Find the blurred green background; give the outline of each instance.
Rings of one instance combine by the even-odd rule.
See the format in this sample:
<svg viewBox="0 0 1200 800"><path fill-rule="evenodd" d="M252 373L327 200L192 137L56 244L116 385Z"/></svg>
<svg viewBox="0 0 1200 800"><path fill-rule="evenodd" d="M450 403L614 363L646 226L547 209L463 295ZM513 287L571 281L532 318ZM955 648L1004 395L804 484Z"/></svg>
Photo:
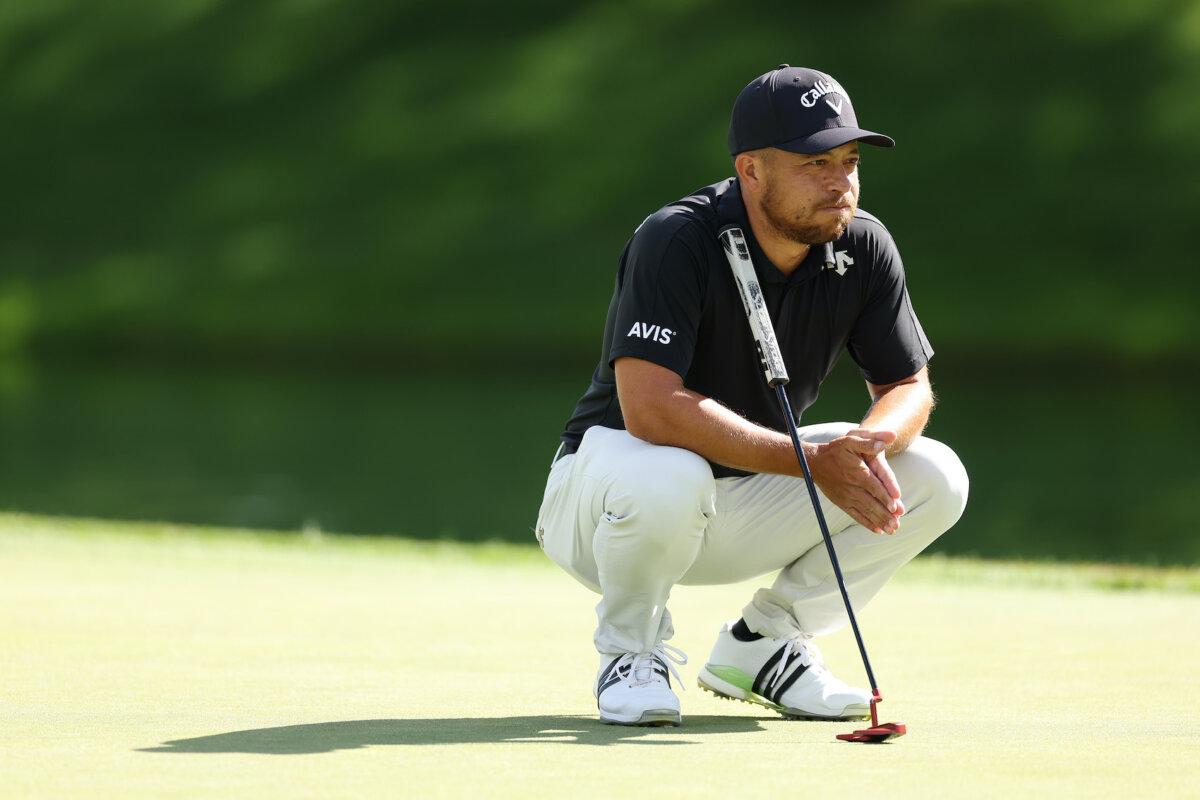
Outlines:
<svg viewBox="0 0 1200 800"><path fill-rule="evenodd" d="M916 306L938 353L932 371L942 401L928 432L958 450L974 479L969 512L939 549L992 556L1200 564L1189 511L1200 492L1187 411L1200 368L1200 274L1187 238L1200 205L1200 2L907 2L822 5L669 1L632 3L455 3L10 0L0 10L0 507L31 512L412 535L527 540L558 433L594 367L618 253L632 229L655 208L731 172L723 141L732 99L749 79L783 61L829 70L851 91L862 124L894 135L898 149L865 153L862 205L883 218L901 246ZM807 421L859 418L867 397L853 369L839 367Z"/></svg>

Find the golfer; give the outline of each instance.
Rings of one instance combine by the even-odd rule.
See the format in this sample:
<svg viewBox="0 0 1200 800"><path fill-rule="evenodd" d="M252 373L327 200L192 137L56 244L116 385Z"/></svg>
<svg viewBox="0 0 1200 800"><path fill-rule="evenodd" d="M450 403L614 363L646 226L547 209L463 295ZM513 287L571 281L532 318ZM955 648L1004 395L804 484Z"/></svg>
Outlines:
<svg viewBox="0 0 1200 800"><path fill-rule="evenodd" d="M825 719L861 718L869 713L870 693L835 678L812 640L846 625L847 617L780 408L762 373L756 347L718 233L731 224L743 229L791 381L791 400L797 417L815 401L820 384L845 349L859 367L871 400L861 421L811 425L799 429L853 604L860 609L906 563L957 522L965 506L969 479L950 448L921 435L934 405L927 365L933 352L911 304L897 247L881 221L858 207L862 145L893 147L892 138L860 128L849 96L833 76L784 64L754 79L736 98L727 139L736 174L655 211L637 228L621 256L597 369L568 423L550 470L535 530L546 555L600 597L594 640L600 662L594 685L601 721L626 725L681 724L680 704L670 681L687 656L667 643L674 633L667 602L675 584L725 584L780 571L720 632L698 683L718 695L755 702L789 716Z"/></svg>

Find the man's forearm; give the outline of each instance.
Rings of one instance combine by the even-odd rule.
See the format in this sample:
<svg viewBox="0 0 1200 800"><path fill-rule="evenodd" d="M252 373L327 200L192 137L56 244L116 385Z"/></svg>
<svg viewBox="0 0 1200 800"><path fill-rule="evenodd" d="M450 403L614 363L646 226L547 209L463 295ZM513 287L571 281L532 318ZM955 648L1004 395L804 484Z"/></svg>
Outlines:
<svg viewBox="0 0 1200 800"><path fill-rule="evenodd" d="M676 446L690 450L716 463L745 471L792 475L800 475L801 471L789 438L786 434L774 431L749 421L712 399L684 387L672 392L669 398L657 406L656 412L651 419L642 419L636 429L631 428L630 433L655 444ZM805 444L807 456L815 445Z"/></svg>
<svg viewBox="0 0 1200 800"><path fill-rule="evenodd" d="M923 381L896 385L888 389L875 399L860 426L870 430L889 430L895 432L899 438L886 449L889 455L902 452L920 435L927 423L933 406L933 395L930 383Z"/></svg>

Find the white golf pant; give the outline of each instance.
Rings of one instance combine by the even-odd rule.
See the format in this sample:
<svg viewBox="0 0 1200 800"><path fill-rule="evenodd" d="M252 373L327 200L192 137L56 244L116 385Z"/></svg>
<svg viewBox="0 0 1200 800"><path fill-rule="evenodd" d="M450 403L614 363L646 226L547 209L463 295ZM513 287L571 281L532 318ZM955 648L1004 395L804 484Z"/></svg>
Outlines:
<svg viewBox="0 0 1200 800"><path fill-rule="evenodd" d="M601 654L642 653L674 634L666 604L674 584L729 584L782 569L771 587L758 590L741 614L753 630L771 637L827 634L849 623L803 479L767 474L715 479L706 460L686 449L648 444L624 431L595 426L587 431L577 452L558 459L551 468L535 530L548 557L601 597L594 643ZM969 478L953 450L931 438L919 437L903 452L888 459L900 485L906 511L894 536L871 533L821 494L821 502L854 608L862 608L897 570L958 521L966 504ZM801 427L803 440L827 443L855 426L846 422Z"/></svg>

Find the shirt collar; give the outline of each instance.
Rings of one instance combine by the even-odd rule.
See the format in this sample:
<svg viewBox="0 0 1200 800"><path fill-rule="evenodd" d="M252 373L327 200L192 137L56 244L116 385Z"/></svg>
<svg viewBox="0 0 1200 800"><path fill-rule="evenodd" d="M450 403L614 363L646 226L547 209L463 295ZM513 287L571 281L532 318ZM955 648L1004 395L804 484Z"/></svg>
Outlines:
<svg viewBox="0 0 1200 800"><path fill-rule="evenodd" d="M765 283L783 283L803 281L835 263L834 242L811 247L809 253L798 267L789 275L783 274L766 255L759 245L752 230L741 194L739 180L735 177L727 180L725 190L721 193L717 206L718 228L731 224L737 225L743 230L759 280Z"/></svg>

